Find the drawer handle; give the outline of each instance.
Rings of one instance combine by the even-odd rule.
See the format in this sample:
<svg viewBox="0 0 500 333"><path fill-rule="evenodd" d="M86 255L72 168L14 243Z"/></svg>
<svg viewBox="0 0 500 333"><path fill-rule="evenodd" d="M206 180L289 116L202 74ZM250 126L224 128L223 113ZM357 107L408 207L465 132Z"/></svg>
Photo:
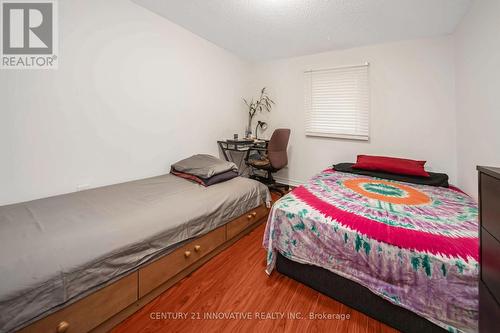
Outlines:
<svg viewBox="0 0 500 333"><path fill-rule="evenodd" d="M194 249L197 253L198 252L201 250L201 246L199 245L195 245Z"/></svg>
<svg viewBox="0 0 500 333"><path fill-rule="evenodd" d="M248 221L249 220L253 218L254 217L250 214L248 215L247 216Z"/></svg>
<svg viewBox="0 0 500 333"><path fill-rule="evenodd" d="M256 217L257 213L258 212L252 212L253 217Z"/></svg>
<svg viewBox="0 0 500 333"><path fill-rule="evenodd" d="M58 333L64 333L68 330L69 326L69 323L65 321L61 321L57 326L56 331Z"/></svg>
<svg viewBox="0 0 500 333"><path fill-rule="evenodd" d="M186 257L184 258L189 258L191 255L191 251L185 251L184 256Z"/></svg>

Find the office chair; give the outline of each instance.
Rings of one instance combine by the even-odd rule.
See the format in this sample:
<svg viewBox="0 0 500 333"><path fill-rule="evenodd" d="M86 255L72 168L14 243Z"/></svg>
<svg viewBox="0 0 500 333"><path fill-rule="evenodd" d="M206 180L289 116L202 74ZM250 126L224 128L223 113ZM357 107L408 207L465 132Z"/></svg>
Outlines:
<svg viewBox="0 0 500 333"><path fill-rule="evenodd" d="M246 164L251 167L258 170L262 170L267 172L267 177L263 177L255 175L250 176L250 178L258 180L267 185L270 191L274 191L284 195L288 190L290 186L277 183L271 174L283 169L288 164L287 150L291 129L276 129L273 133L266 148L260 148L256 147L251 149L264 152L262 159L252 159L249 155L251 150L247 151Z"/></svg>

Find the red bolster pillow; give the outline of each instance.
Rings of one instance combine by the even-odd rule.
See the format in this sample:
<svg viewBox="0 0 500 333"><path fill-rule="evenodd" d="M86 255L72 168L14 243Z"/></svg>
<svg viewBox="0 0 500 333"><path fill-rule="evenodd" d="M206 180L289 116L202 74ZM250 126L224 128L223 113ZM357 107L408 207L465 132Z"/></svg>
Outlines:
<svg viewBox="0 0 500 333"><path fill-rule="evenodd" d="M358 155L357 162L352 168L358 169L375 171L379 171L403 175L419 176L424 177L430 177L430 175L426 172L424 168L426 161L419 161L407 159L380 156Z"/></svg>

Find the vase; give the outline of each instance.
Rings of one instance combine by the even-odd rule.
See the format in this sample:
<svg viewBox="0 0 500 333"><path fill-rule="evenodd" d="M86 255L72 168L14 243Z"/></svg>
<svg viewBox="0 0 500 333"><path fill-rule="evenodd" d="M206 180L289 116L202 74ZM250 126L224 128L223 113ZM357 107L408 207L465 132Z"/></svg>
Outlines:
<svg viewBox="0 0 500 333"><path fill-rule="evenodd" d="M252 136L252 118L254 118L249 115L249 119L248 124L245 131L245 137L247 138L251 138Z"/></svg>

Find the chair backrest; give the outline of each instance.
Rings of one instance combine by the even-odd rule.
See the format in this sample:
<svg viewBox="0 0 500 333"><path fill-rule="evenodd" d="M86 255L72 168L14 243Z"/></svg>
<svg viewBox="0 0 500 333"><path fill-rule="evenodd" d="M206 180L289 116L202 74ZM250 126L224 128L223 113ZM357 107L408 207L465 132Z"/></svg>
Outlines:
<svg viewBox="0 0 500 333"><path fill-rule="evenodd" d="M289 140L290 134L290 129L276 129L273 133L270 140L268 144L268 157L271 165L273 169L279 170L286 166L288 162L287 153L287 148Z"/></svg>

